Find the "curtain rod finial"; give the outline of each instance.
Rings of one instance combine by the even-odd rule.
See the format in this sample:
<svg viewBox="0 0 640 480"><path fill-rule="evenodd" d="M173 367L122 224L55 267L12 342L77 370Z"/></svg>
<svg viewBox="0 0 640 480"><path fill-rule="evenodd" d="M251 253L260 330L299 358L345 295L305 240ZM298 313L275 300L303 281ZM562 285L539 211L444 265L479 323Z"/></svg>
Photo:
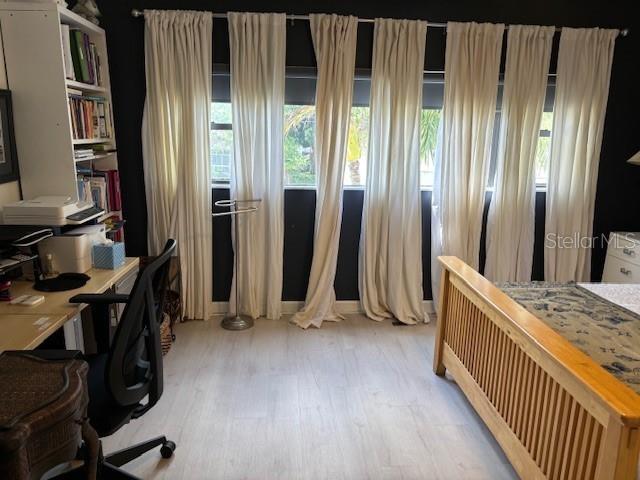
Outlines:
<svg viewBox="0 0 640 480"><path fill-rule="evenodd" d="M132 17L136 18L141 17L145 14L144 13L142 10L135 9L132 9L131 13Z"/></svg>

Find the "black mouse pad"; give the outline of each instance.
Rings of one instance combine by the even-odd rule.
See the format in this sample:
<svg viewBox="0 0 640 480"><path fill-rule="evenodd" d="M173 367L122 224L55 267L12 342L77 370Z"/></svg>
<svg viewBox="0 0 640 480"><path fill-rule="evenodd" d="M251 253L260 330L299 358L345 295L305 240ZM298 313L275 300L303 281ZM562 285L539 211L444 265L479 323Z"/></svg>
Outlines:
<svg viewBox="0 0 640 480"><path fill-rule="evenodd" d="M47 292L53 292L73 290L84 286L90 279L89 275L78 273L62 273L56 277L43 280L36 282L34 286L35 290Z"/></svg>

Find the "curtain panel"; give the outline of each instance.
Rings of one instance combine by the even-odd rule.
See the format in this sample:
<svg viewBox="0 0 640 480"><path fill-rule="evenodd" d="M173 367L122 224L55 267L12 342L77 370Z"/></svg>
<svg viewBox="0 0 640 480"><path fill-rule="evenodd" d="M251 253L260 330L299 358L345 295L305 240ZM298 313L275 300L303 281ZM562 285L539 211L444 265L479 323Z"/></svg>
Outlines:
<svg viewBox="0 0 640 480"><path fill-rule="evenodd" d="M379 321L389 318L395 318L406 324L414 324L426 320L423 308L421 237L421 207L419 177L419 141L423 70L427 23L422 21L375 19L370 106L370 129L366 185L362 221L359 261L359 288L362 307L368 318Z"/></svg>
<svg viewBox="0 0 640 480"><path fill-rule="evenodd" d="M545 98L552 44L555 27L511 25L508 30L506 64L501 113L501 121L494 186L487 222L487 249L484 275L494 281L530 281L532 272L535 222L535 168L536 152Z"/></svg>
<svg viewBox="0 0 640 480"><path fill-rule="evenodd" d="M590 281L591 261L591 240L598 169L615 42L619 30L593 28L589 29L562 28L559 48L549 176L546 200L545 249L545 280L562 282L571 281Z"/></svg>
<svg viewBox="0 0 640 480"><path fill-rule="evenodd" d="M232 293L238 285L240 305L235 305L234 295L230 300L230 310L256 318L263 316L273 319L280 318L283 275L283 234L284 228L283 195L283 138L286 32L286 14L230 13L228 15L230 50L231 100L233 128L234 161L231 173L231 197L239 200L262 199L259 210L253 214L234 216L232 222L238 222L239 239L235 239L235 246L241 252L238 271L234 271Z"/></svg>
<svg viewBox="0 0 640 480"><path fill-rule="evenodd" d="M211 182L209 137L212 47L212 16L210 12L164 11L145 10L145 51L146 97L144 108L142 130L143 162L149 230L148 234L149 254L159 254L168 238L176 238L181 269L181 277L185 317L193 319L208 319L210 315L212 283Z"/></svg>
<svg viewBox="0 0 640 480"><path fill-rule="evenodd" d="M485 194L488 176L495 115L501 53L504 25L449 22L447 26L444 97L434 175L434 187L432 197L432 289L434 300L438 298L440 275L440 268L436 258L440 255L455 255L477 270L479 266L479 252Z"/></svg>
<svg viewBox="0 0 640 480"><path fill-rule="evenodd" d="M311 326L320 327L323 321L336 321L342 318L335 310L334 280L336 272L342 213L342 190L347 148L350 116L353 92L357 29L357 18L332 15L310 15L310 23L318 70L316 93L315 163L316 167L316 213L313 258L304 308L292 317L292 322L304 328Z"/></svg>

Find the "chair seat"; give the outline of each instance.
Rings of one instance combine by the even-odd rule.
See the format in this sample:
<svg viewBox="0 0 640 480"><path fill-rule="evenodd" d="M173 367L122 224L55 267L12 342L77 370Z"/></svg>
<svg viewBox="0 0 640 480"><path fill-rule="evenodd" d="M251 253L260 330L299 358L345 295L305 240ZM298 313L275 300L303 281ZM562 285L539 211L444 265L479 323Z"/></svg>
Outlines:
<svg viewBox="0 0 640 480"><path fill-rule="evenodd" d="M125 407L117 405L113 400L107 389L107 383L105 372L108 358L108 354L100 354L87 356L84 358L89 364L88 384L89 394L89 403L88 412L90 423L101 438L115 433L122 426L129 422L137 404Z"/></svg>

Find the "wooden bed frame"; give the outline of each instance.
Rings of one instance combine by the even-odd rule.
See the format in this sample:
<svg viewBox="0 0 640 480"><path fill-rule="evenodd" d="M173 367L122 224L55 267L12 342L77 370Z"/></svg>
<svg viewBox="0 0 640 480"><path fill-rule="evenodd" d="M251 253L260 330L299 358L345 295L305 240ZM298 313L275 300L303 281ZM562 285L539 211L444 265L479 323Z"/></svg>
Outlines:
<svg viewBox="0 0 640 480"><path fill-rule="evenodd" d="M438 257L443 267L433 368L436 374L442 376L448 370L501 446L517 472L523 479L630 480L636 478L640 445L640 396L609 373L545 324L518 304L481 275L456 257Z"/></svg>

